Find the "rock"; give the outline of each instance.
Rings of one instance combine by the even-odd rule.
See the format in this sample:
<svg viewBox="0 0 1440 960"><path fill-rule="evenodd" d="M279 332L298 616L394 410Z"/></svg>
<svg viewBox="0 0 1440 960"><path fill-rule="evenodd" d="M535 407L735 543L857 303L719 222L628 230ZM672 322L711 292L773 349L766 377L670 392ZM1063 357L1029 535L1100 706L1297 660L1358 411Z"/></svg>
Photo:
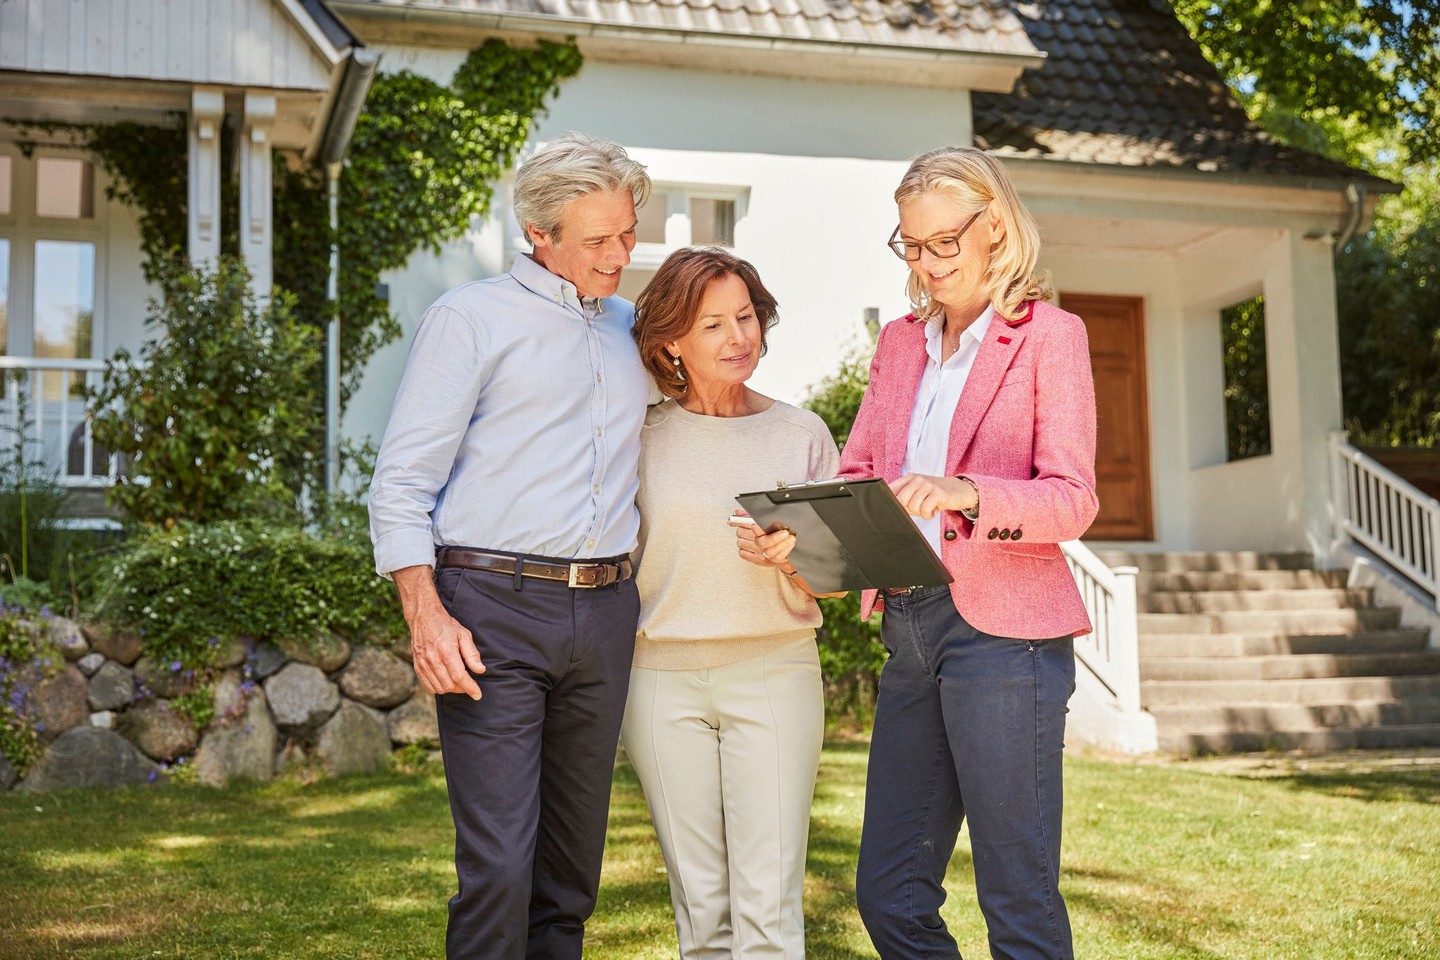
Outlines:
<svg viewBox="0 0 1440 960"><path fill-rule="evenodd" d="M56 616L51 619L49 627L49 638L62 652L66 660L72 662L78 661L90 652L90 645L75 622L67 618Z"/></svg>
<svg viewBox="0 0 1440 960"><path fill-rule="evenodd" d="M123 714L118 720L117 729L146 755L157 761L171 761L194 750L200 738L189 718L172 708L168 702L161 700L150 700L142 703Z"/></svg>
<svg viewBox="0 0 1440 960"><path fill-rule="evenodd" d="M147 655L140 658L134 665L134 678L137 685L143 692L148 692L157 697L169 699L191 692L197 688L199 681L193 670L185 669L178 661L162 662L151 656Z"/></svg>
<svg viewBox="0 0 1440 960"><path fill-rule="evenodd" d="M383 709L393 707L404 702L410 697L415 681L415 674L411 668L392 654L372 647L361 647L356 649L338 679L341 690L349 697L367 705Z"/></svg>
<svg viewBox="0 0 1440 960"><path fill-rule="evenodd" d="M252 676L259 681L269 677L277 672L284 666L288 659L283 651L271 643L260 643L249 656L249 663Z"/></svg>
<svg viewBox="0 0 1440 960"><path fill-rule="evenodd" d="M114 712L107 710L92 713L90 716L90 726L101 729L113 729L115 725L116 715Z"/></svg>
<svg viewBox="0 0 1440 960"><path fill-rule="evenodd" d="M439 735L434 695L422 688L417 688L411 698L390 712L386 719L389 736L393 743L404 745L415 743L438 743Z"/></svg>
<svg viewBox="0 0 1440 960"><path fill-rule="evenodd" d="M390 751L390 739L383 724L361 705L348 701L343 703L333 716L320 730L315 755L328 773L335 775L374 772L388 762Z"/></svg>
<svg viewBox="0 0 1440 960"><path fill-rule="evenodd" d="M104 655L97 652L91 652L80 659L76 665L87 677L92 676L108 661Z"/></svg>
<svg viewBox="0 0 1440 960"><path fill-rule="evenodd" d="M9 790L19 778L18 773L5 756L0 753L0 791Z"/></svg>
<svg viewBox="0 0 1440 960"><path fill-rule="evenodd" d="M339 635L329 631L318 631L314 637L302 639L281 639L278 644L291 660L315 666L326 673L332 673L346 664L350 658L352 649L350 643Z"/></svg>
<svg viewBox="0 0 1440 960"><path fill-rule="evenodd" d="M276 764L277 731L262 691L255 689L243 706L243 712L231 716L222 724L212 724L202 740L194 758L194 767L199 783L218 786L236 778L268 781L273 778ZM217 717L220 694L217 687Z"/></svg>
<svg viewBox="0 0 1440 960"><path fill-rule="evenodd" d="M335 684L329 681L318 667L307 664L291 662L264 682L264 689L277 725L293 730L311 729L323 722L335 712L340 702L340 694Z"/></svg>
<svg viewBox="0 0 1440 960"><path fill-rule="evenodd" d="M88 700L91 710L104 711L121 709L127 706L134 700L135 686L132 671L117 662L106 660L91 679Z"/></svg>
<svg viewBox="0 0 1440 960"><path fill-rule="evenodd" d="M238 666L246 660L252 642L244 638L235 638L229 641L221 642L218 646L215 664L220 670Z"/></svg>
<svg viewBox="0 0 1440 960"><path fill-rule="evenodd" d="M67 731L50 745L20 785L20 790L37 791L70 787L110 787L146 782L158 776L159 768L124 738L111 731L86 726Z"/></svg>
<svg viewBox="0 0 1440 960"><path fill-rule="evenodd" d="M92 648L109 659L114 660L126 666L131 666L140 658L142 651L142 641L139 636L128 631L116 629L105 623L92 622L83 625L81 629L89 641Z"/></svg>
<svg viewBox="0 0 1440 960"><path fill-rule="evenodd" d="M65 731L86 723L90 712L87 700L88 682L79 668L68 664L61 673L39 683L30 694L29 704L37 729L45 740L53 740Z"/></svg>

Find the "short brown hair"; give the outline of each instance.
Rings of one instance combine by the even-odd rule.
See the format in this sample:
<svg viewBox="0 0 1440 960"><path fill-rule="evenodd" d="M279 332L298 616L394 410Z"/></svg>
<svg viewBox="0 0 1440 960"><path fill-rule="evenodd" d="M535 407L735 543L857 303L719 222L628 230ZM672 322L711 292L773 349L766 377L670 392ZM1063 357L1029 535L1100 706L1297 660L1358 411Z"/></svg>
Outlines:
<svg viewBox="0 0 1440 960"><path fill-rule="evenodd" d="M761 327L761 356L766 352L768 332L778 321L778 305L773 295L766 289L753 265L722 249L702 247L678 249L667 258L635 302L636 318L632 333L644 363L655 379L659 388L667 397L678 398L685 393L688 384L678 375L676 365L664 346L687 335L696 322L703 297L712 282L734 274L744 282Z"/></svg>

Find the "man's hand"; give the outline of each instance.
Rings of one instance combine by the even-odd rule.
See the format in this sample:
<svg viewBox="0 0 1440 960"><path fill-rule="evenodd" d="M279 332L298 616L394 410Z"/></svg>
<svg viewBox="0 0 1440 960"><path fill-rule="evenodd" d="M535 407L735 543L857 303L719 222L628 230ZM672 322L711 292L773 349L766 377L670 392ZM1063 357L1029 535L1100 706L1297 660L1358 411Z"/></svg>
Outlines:
<svg viewBox="0 0 1440 960"><path fill-rule="evenodd" d="M907 474L889 484L900 504L909 514L929 520L942 510L954 511L973 510L978 504L978 490L972 481L955 477L947 477L913 474Z"/></svg>
<svg viewBox="0 0 1440 960"><path fill-rule="evenodd" d="M434 694L462 693L478 700L482 696L479 687L471 673L481 674L485 668L470 631L450 616L440 601L434 585L434 572L429 566L412 566L395 571L393 575L399 592L405 617L411 633L414 668L423 685Z"/></svg>

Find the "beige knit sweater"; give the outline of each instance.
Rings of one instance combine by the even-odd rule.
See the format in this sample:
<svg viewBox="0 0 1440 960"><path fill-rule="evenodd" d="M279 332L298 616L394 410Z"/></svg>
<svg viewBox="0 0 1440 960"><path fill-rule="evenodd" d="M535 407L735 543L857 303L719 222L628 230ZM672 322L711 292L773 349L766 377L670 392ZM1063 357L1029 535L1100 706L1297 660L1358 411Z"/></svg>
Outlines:
<svg viewBox="0 0 1440 960"><path fill-rule="evenodd" d="M737 510L736 494L775 488L779 480L789 483L833 477L838 468L839 454L826 426L817 415L779 401L762 413L734 419L691 414L671 399L650 409L642 433L638 503L641 515L637 583L642 605L634 661L636 667L665 670L711 668L748 659L795 640L812 637L822 618L815 600L777 569L758 567L739 558L735 532L726 519Z"/></svg>

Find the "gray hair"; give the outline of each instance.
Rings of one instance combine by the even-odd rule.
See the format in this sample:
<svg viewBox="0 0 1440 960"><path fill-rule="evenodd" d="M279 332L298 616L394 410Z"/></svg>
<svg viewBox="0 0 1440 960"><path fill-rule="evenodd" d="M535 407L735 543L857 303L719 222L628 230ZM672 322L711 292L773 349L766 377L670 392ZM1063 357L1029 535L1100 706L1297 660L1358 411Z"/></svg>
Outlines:
<svg viewBox="0 0 1440 960"><path fill-rule="evenodd" d="M559 222L564 208L573 201L594 192L625 190L630 191L637 209L645 204L651 194L651 182L644 166L631 159L618 143L594 138L572 131L558 137L546 144L520 166L516 174L513 195L514 211L527 240L534 244L527 228L531 226L544 233L558 236Z"/></svg>

